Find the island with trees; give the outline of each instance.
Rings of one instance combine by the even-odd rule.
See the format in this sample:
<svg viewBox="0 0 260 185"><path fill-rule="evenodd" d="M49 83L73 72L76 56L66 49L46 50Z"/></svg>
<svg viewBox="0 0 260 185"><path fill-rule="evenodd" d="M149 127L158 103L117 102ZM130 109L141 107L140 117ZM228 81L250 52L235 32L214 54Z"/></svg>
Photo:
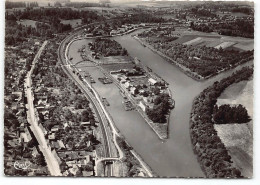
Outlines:
<svg viewBox="0 0 260 185"><path fill-rule="evenodd" d="M96 38L92 45L90 42L90 47L92 51L98 54L99 53L106 57L107 56L116 56L120 55L123 56L128 55L128 54L125 48L122 48L122 47L119 43L114 40L108 39Z"/></svg>
<svg viewBox="0 0 260 185"><path fill-rule="evenodd" d="M171 96L171 93L168 88L167 82L144 66L140 60L136 58L132 58L128 53L126 49L122 47L119 43L112 39L106 38L95 38L93 42L89 42L79 51L85 60L89 60L100 65L100 69L108 78L113 79L114 83L118 86L124 99L123 103L126 110L131 110L135 108L143 117L156 133L160 139L164 139L168 138L168 121L169 115L174 106L174 101Z"/></svg>

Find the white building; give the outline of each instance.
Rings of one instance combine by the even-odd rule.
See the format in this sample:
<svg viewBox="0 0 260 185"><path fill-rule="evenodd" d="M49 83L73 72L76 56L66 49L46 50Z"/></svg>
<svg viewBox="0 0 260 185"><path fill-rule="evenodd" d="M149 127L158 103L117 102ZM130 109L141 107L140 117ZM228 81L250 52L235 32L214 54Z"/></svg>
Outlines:
<svg viewBox="0 0 260 185"><path fill-rule="evenodd" d="M140 101L139 104L138 104L141 109L145 112L147 107L145 102L144 101Z"/></svg>
<svg viewBox="0 0 260 185"><path fill-rule="evenodd" d="M155 85L157 82L155 79L151 78L150 77L148 81L150 85Z"/></svg>
<svg viewBox="0 0 260 185"><path fill-rule="evenodd" d="M136 88L135 87L131 87L130 90L131 94L135 94L135 90Z"/></svg>
<svg viewBox="0 0 260 185"><path fill-rule="evenodd" d="M124 86L126 87L124 88L128 88L130 85L130 83L129 82L125 82Z"/></svg>

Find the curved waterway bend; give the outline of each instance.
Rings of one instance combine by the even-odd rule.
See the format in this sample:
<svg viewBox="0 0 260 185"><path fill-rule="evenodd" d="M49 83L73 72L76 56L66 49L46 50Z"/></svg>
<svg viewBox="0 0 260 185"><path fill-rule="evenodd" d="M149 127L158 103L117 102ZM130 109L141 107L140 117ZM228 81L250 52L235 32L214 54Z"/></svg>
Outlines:
<svg viewBox="0 0 260 185"><path fill-rule="evenodd" d="M113 38L117 41L125 48L132 57L137 57L146 65L168 82L171 91L176 104L175 108L170 115L169 134L169 139L162 142L137 111L125 111L122 104L123 99L119 92L119 90L114 84L104 85L99 82L97 78L104 76L96 67L85 67L89 72L96 82L93 86L101 96L106 98L110 104L107 108L120 132L124 135L127 141L131 144L138 154L140 154L144 160L159 176L166 177L204 177L204 175L193 152L189 132L189 120L193 99L204 89L215 81L230 75L235 69L219 75L209 80L202 82L198 82L183 74L178 68L166 61L161 57L153 52L148 48L143 46L130 35L126 35ZM83 60L77 50L87 43L85 39L73 42L69 51L69 56L74 58L71 60L75 63Z"/></svg>

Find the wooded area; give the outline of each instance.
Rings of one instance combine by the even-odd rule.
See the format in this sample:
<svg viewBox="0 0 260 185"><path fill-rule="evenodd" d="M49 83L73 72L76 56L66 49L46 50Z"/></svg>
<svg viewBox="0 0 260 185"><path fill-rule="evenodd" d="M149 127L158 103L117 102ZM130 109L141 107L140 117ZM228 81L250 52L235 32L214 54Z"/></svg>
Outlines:
<svg viewBox="0 0 260 185"><path fill-rule="evenodd" d="M214 128L214 124L212 121L212 116L214 108L218 98L225 89L231 84L239 82L243 80L247 80L251 77L253 73L253 68L245 67L228 77L224 79L219 82L215 82L214 84L203 91L194 101L191 115L190 124L190 133L194 151L197 155L199 162L205 173L207 177L212 178L241 178L241 172L237 169L233 167L230 155L229 155L225 146L222 142Z"/></svg>
<svg viewBox="0 0 260 185"><path fill-rule="evenodd" d="M216 105L213 110L213 119L216 124L220 124L235 123L245 123L249 121L249 116L247 111L245 107L240 104L236 106L231 106L227 104L225 104L218 107L217 105Z"/></svg>
<svg viewBox="0 0 260 185"><path fill-rule="evenodd" d="M106 57L109 56L117 56L122 55L120 56L128 55L127 50L120 45L119 43L114 40L102 38L96 38L91 47L94 52L97 53L98 53Z"/></svg>

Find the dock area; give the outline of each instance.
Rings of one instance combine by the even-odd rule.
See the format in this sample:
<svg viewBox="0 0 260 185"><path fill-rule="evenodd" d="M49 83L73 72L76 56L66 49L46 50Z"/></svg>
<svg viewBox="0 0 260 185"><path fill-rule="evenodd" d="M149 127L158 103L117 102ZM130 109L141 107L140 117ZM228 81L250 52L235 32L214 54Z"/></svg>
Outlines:
<svg viewBox="0 0 260 185"><path fill-rule="evenodd" d="M130 102L132 101L126 100L125 100L122 102L126 111L130 111L135 109L132 103Z"/></svg>
<svg viewBox="0 0 260 185"><path fill-rule="evenodd" d="M99 81L104 84L110 84L114 82L109 78L107 77L102 77L104 78L98 78Z"/></svg>
<svg viewBox="0 0 260 185"><path fill-rule="evenodd" d="M106 98L102 97L102 101L106 106L110 106L110 105Z"/></svg>

